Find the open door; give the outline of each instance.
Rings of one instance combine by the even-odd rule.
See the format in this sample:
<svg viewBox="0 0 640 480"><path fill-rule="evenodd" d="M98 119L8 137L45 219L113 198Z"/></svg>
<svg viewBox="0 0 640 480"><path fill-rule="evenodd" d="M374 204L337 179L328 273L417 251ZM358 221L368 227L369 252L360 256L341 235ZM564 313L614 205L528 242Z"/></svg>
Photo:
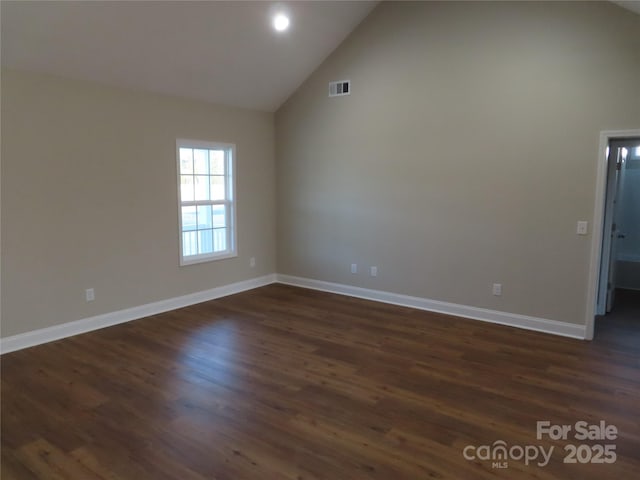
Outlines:
<svg viewBox="0 0 640 480"><path fill-rule="evenodd" d="M596 313L601 316L611 311L613 307L615 298L615 275L618 241L624 235L620 229L619 219L620 215L619 206L623 194L622 190L624 185L625 163L630 149L638 145L640 139L623 139L611 141L608 147L608 163L607 179L601 261Z"/></svg>

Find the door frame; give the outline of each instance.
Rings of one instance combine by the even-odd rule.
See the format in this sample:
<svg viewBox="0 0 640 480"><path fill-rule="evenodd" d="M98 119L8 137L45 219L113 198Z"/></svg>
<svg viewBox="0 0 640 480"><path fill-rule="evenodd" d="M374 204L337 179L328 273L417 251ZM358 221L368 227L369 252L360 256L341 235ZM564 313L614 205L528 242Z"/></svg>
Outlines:
<svg viewBox="0 0 640 480"><path fill-rule="evenodd" d="M636 137L640 137L640 128L631 130L619 130L601 131L599 144L595 191L595 198L591 246L590 264L588 282L587 303L585 325L585 339L592 340L594 335L596 308L600 270L602 256L604 225L604 219L606 195L608 162L606 151L610 141Z"/></svg>

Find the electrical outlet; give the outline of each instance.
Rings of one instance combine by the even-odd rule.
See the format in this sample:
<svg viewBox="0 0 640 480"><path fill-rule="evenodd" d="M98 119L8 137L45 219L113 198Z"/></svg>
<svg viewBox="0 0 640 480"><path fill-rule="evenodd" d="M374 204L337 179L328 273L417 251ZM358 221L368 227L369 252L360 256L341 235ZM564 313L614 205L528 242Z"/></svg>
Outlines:
<svg viewBox="0 0 640 480"><path fill-rule="evenodd" d="M249 261L249 264L251 268L254 268L256 265L256 261L255 257L251 257Z"/></svg>
<svg viewBox="0 0 640 480"><path fill-rule="evenodd" d="M357 274L357 264L353 263L352 265L351 263L351 273L353 274Z"/></svg>
<svg viewBox="0 0 640 480"><path fill-rule="evenodd" d="M378 273L378 269L377 266L371 266L370 269L370 274L372 277L376 277Z"/></svg>
<svg viewBox="0 0 640 480"><path fill-rule="evenodd" d="M496 283L493 284L492 292L494 296L501 296L502 294L502 284Z"/></svg>
<svg viewBox="0 0 640 480"><path fill-rule="evenodd" d="M85 296L86 302L90 302L95 300L95 293L94 288L90 288L85 290Z"/></svg>

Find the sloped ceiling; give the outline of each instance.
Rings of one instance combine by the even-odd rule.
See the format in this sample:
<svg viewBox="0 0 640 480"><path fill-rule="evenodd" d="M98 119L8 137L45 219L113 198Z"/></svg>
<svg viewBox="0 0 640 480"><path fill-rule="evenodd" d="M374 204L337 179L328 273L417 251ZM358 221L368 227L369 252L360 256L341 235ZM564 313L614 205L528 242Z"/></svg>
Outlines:
<svg viewBox="0 0 640 480"><path fill-rule="evenodd" d="M39 2L2 0L0 4L2 66L170 94L221 104L274 112L313 71L373 9L379 1L297 1L282 3L266 1L50 1ZM278 34L271 27L271 15L277 10L288 11L292 22L289 31ZM640 14L640 0L613 0L622 7Z"/></svg>
<svg viewBox="0 0 640 480"><path fill-rule="evenodd" d="M612 0L613 2L614 3L626 9L634 12L640 14L640 0Z"/></svg>
<svg viewBox="0 0 640 480"><path fill-rule="evenodd" d="M377 1L315 1L275 3L265 1L247 2L130 1L126 2L45 2L1 1L1 12L2 67L48 73L65 77L97 81L102 83L182 96L215 103L274 112L307 77L373 9ZM286 33L276 33L271 26L271 15L276 9L288 11L292 26Z"/></svg>

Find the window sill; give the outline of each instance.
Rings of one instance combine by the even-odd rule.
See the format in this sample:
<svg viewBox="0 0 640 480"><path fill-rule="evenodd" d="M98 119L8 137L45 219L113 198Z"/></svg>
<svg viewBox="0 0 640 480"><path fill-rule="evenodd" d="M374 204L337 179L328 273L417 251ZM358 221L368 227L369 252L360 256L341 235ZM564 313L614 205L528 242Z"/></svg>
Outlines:
<svg viewBox="0 0 640 480"><path fill-rule="evenodd" d="M204 263L227 259L237 257L237 252L233 251L234 252L226 252L220 254L191 256L186 258L180 258L180 266L187 266L191 265Z"/></svg>

